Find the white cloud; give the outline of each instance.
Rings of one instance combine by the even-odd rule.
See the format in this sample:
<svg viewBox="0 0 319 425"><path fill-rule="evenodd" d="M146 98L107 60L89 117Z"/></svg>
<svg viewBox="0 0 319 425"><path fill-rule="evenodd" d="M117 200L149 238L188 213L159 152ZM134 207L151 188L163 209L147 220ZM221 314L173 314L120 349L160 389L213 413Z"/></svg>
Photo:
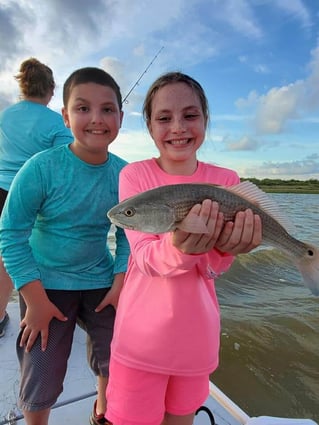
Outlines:
<svg viewBox="0 0 319 425"><path fill-rule="evenodd" d="M158 156L158 152L155 146L154 142L146 131L132 131L131 129L128 133L124 128L120 133L116 140L110 145L110 151L118 155L129 162L145 159L155 156Z"/></svg>
<svg viewBox="0 0 319 425"><path fill-rule="evenodd" d="M260 97L259 100L255 120L257 131L263 133L280 133L288 120L297 118L299 115L299 108L302 101L304 86L303 82L299 82L286 86L272 89L265 95Z"/></svg>
<svg viewBox="0 0 319 425"><path fill-rule="evenodd" d="M281 161L276 162L272 161L260 163L257 167L243 168L243 176L247 176L259 178L264 178L265 175L271 178L286 178L290 176L296 176L293 178L302 179L319 179L319 160L318 156L316 157L309 157L302 159L298 161L280 162Z"/></svg>
<svg viewBox="0 0 319 425"><path fill-rule="evenodd" d="M134 87L124 107L126 126L111 148L130 160L157 155L157 151L145 128L139 132L135 129L143 127L141 113L143 99L150 84L160 73L177 69L188 73L198 79L209 92L209 101L220 90L221 101L213 111L211 129L208 133L209 144L202 151L206 160L214 153L225 157L225 165L233 161L235 168L240 165L238 159L248 153L245 159L246 163L262 148L274 147L271 140L264 138L260 141L255 130L267 134L284 132L290 121L301 119L308 120L313 128L318 121L319 91L319 48L312 50L306 77L299 77L305 68L298 55L292 66L298 68L299 73L289 72L281 74L282 66L292 59L283 48L277 57L277 42L272 35L283 35L278 44L285 46L285 24L290 31L293 25L300 31L300 46L308 46L297 50L303 57L311 50L314 32L313 23L315 6L299 0L188 0L161 0L143 0L136 2L129 0L97 0L93 3L86 0L0 0L0 109L17 100L18 92L17 84L13 77L18 71L20 63L28 57L35 56L53 69L57 85L56 93L49 107L60 112L62 101L62 86L69 74L81 66L99 66L109 71L118 82L124 97ZM307 153L311 152L314 137L301 140L294 134L295 143L303 146ZM162 46L163 50L149 69L146 68ZM233 108L235 96L239 98L235 105L241 110L239 115ZM270 160L276 149L266 149ZM282 145L289 144L287 136ZM254 121L255 128L247 127ZM258 163L259 158L255 155L254 163ZM300 170L307 170L304 163ZM272 57L272 63L266 59Z"/></svg>
<svg viewBox="0 0 319 425"><path fill-rule="evenodd" d="M230 151L256 151L261 145L261 143L257 140L249 136L244 136L239 139L239 140L235 141L225 140L226 149Z"/></svg>
<svg viewBox="0 0 319 425"><path fill-rule="evenodd" d="M259 96L257 91L255 90L251 90L247 97L248 98L239 98L235 103L236 106L240 109L254 107L258 104L259 100Z"/></svg>
<svg viewBox="0 0 319 425"><path fill-rule="evenodd" d="M214 0L213 2L215 6L214 8L214 15L223 20L223 22L228 23L233 30L245 36L260 39L263 35L263 31L255 15L252 7L249 1L243 0L223 0L222 2L218 0Z"/></svg>
<svg viewBox="0 0 319 425"><path fill-rule="evenodd" d="M256 106L256 111L254 121L257 132L267 134L274 134L281 133L285 128L289 121L303 118L306 114L316 111L319 105L319 47L312 51L312 59L308 67L310 74L303 80L296 81L288 85L271 88L265 95L260 95L255 91L251 91L246 99L241 98L236 101L236 106L241 109Z"/></svg>
<svg viewBox="0 0 319 425"><path fill-rule="evenodd" d="M196 19L198 0L190 0L186 3L182 0L177 0L173 2L169 0L132 2L128 0L96 0L93 5L85 0L49 0L44 2L40 0L27 1L7 0L5 4L0 3L0 78L2 82L0 108L13 100L11 94L15 83L12 76L18 70L20 63L28 57L34 56L52 68L58 84L57 97L67 76L76 69L85 66L111 66L115 78L122 82L123 96L142 73L161 46L167 47L165 54L156 59L156 63L143 78L145 84L159 75L159 69L165 70L175 68L181 64L185 66L198 63L203 59L215 54L218 50L218 42L211 43L211 39L214 35L210 25L200 23L200 19ZM131 96L130 103L135 100Z"/></svg>
<svg viewBox="0 0 319 425"><path fill-rule="evenodd" d="M318 47L317 47L311 51L311 56L312 58L310 62L308 67L310 74L308 78L305 83L306 87L305 88L304 109L305 108L307 112L312 112L313 110L318 108L319 104L319 39L318 42Z"/></svg>
<svg viewBox="0 0 319 425"><path fill-rule="evenodd" d="M289 15L291 15L300 21L301 25L306 28L312 26L312 17L308 10L305 6L303 2L300 0L281 0L274 3L276 6L284 11Z"/></svg>

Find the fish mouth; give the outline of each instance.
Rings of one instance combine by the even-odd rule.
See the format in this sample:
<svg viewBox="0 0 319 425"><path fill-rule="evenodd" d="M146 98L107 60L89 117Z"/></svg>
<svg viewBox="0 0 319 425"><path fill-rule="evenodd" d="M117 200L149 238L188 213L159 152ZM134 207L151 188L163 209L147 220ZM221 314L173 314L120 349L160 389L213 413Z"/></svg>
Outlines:
<svg viewBox="0 0 319 425"><path fill-rule="evenodd" d="M108 216L111 222L116 226L121 228L130 230L134 230L134 226L127 224L120 223L120 222L115 219L116 218L110 217Z"/></svg>

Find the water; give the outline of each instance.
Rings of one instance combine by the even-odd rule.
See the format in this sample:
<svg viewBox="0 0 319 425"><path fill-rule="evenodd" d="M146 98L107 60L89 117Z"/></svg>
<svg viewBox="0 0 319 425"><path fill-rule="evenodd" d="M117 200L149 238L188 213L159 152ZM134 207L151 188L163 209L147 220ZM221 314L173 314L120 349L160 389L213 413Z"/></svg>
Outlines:
<svg viewBox="0 0 319 425"><path fill-rule="evenodd" d="M216 282L217 290L221 308L222 324L220 366L211 379L236 403L251 416L265 415L296 418L306 417L319 421L319 355L318 351L319 331L319 297L314 297L303 285L301 275L289 260L277 250L264 247L249 254L238 256L231 269ZM274 194L273 196L286 212L296 227L295 236L319 246L319 195L289 194Z"/></svg>

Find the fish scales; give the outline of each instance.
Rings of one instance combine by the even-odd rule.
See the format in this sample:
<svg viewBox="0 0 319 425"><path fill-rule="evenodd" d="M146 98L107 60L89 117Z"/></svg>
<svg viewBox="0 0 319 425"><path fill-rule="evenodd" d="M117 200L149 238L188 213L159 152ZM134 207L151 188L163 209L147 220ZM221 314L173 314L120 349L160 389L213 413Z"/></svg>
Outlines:
<svg viewBox="0 0 319 425"><path fill-rule="evenodd" d="M233 221L237 212L244 211L249 208L256 214L260 215L263 225L263 236L264 240L276 244L285 245L286 249L294 248L296 255L300 255L308 246L292 237L277 221L267 214L258 206L244 199L240 196L234 193L229 192L222 187L211 185L189 184L174 185L159 187L154 195L153 201L156 202L162 201L175 210L176 218L176 222L183 220L193 206L198 203L202 203L206 199L210 199L219 203L220 212L223 212L225 221Z"/></svg>
<svg viewBox="0 0 319 425"><path fill-rule="evenodd" d="M108 212L109 219L117 226L138 231L157 234L173 231L177 228L196 234L195 228L185 229L185 221L183 220L194 205L203 202L206 198L218 202L220 211L224 214L224 221L233 221L237 212L250 208L253 212L261 217L263 242L276 247L286 252L291 257L303 276L305 283L315 295L319 295L319 252L318 248L295 238L286 230L286 215L281 212L267 194L250 182L246 181L237 185L228 187L196 183L161 186L136 195L119 203Z"/></svg>

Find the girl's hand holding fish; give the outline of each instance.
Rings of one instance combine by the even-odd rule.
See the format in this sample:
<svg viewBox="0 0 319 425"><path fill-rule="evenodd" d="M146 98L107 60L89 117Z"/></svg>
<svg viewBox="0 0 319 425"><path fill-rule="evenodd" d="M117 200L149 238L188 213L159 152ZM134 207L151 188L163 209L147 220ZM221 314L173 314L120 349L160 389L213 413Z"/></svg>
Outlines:
<svg viewBox="0 0 319 425"><path fill-rule="evenodd" d="M259 215L255 214L249 209L237 213L234 221L229 221L225 223L223 213L219 211L219 204L206 198L203 203L194 205L184 220L187 222L187 227L191 227L191 223L198 224L198 216L203 224L203 233L190 233L177 229L174 231L172 239L173 245L181 251L188 254L198 254L208 252L215 247L222 252L226 252L232 255L247 253L258 246L262 240L262 224Z"/></svg>
<svg viewBox="0 0 319 425"><path fill-rule="evenodd" d="M235 217L235 220L226 222L224 227L215 245L215 248L222 252L226 252L232 255L235 255L249 252L262 243L262 224L260 216L253 213L252 209L246 209L248 210L238 212Z"/></svg>
<svg viewBox="0 0 319 425"><path fill-rule="evenodd" d="M203 233L190 233L177 229L173 232L172 241L174 246L184 253L189 254L199 254L208 252L213 248L221 233L224 223L224 216L219 210L219 206L217 202L207 199L202 202L204 203L194 205L184 220L188 222L189 224L194 222L195 226L198 222L198 216L203 224Z"/></svg>

